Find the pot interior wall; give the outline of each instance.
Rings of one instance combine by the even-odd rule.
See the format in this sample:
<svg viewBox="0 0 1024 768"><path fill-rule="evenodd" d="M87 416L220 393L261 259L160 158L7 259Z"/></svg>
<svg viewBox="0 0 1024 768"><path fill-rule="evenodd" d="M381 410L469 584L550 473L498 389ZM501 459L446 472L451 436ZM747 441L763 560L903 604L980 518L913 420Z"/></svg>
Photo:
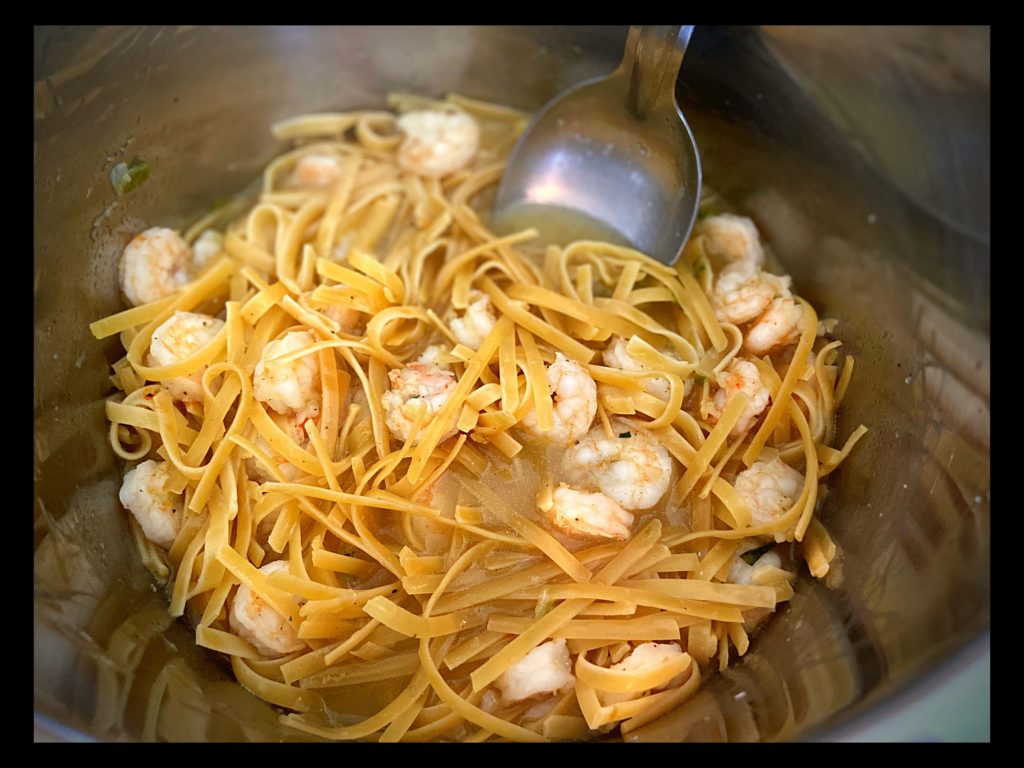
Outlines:
<svg viewBox="0 0 1024 768"><path fill-rule="evenodd" d="M278 147L268 132L271 122L300 112L379 106L390 90L440 95L450 90L533 110L564 86L614 69L625 37L623 28L42 28L36 29L34 363L35 602L34 703L41 722L65 738L204 740L280 740L303 736L280 726L274 711L238 686L223 663L195 647L186 628L166 617L165 602L140 564L116 496L121 477L107 442L103 406L118 342L93 340L87 324L118 309L116 262L128 238L146 225L181 226L250 184ZM706 181L737 209L754 217L798 289L824 317L839 317L838 336L858 362L838 431L841 440L861 422L871 430L833 479L821 513L841 548L840 568L825 585L804 577L792 602L756 637L747 656L710 680L695 699L632 737L669 740L805 738L854 719L988 630L989 618L989 431L988 242L928 212L853 142L792 67L802 40L768 38L758 30L705 29L695 32L677 93L701 147ZM148 183L118 200L107 178L112 166L137 155L153 168Z"/></svg>

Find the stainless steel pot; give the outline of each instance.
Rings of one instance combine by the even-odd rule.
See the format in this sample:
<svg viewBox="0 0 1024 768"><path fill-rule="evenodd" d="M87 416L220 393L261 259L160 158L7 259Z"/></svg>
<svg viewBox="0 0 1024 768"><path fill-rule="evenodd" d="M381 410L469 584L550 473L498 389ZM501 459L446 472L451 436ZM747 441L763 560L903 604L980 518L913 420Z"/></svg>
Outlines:
<svg viewBox="0 0 1024 768"><path fill-rule="evenodd" d="M841 319L837 333L858 360L838 434L864 422L871 430L835 478L822 512L843 551L839 573L825 585L804 579L796 596L754 641L751 650L683 707L634 735L637 739L704 740L907 738L988 738L989 516L989 37L986 29L697 29L677 92L701 148L707 182L756 219L800 290L824 315ZM37 739L297 739L279 725L273 710L241 689L219 661L195 648L185 627L171 621L136 556L116 496L120 475L107 443L102 407L117 341L95 342L87 323L117 309L116 263L127 232L142 225L179 226L248 184L278 148L267 129L277 119L306 111L380 105L389 90L437 94L452 90L533 110L566 85L613 69L625 38L624 28L37 28L35 32L34 680ZM112 165L138 155L153 169L149 182L118 200L107 178ZM940 714L957 695L957 725Z"/></svg>

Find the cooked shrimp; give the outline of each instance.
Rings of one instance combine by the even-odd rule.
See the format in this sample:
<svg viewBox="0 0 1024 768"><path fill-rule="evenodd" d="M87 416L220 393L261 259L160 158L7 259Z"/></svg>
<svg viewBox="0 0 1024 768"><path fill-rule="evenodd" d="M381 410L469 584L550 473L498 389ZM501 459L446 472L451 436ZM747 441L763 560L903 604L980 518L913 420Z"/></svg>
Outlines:
<svg viewBox="0 0 1024 768"><path fill-rule="evenodd" d="M153 227L138 234L130 241L122 256L119 267L120 284L124 293L131 303L136 306L154 301L174 293L191 279L193 268L193 252L176 231L165 228Z"/></svg>
<svg viewBox="0 0 1024 768"><path fill-rule="evenodd" d="M207 264L223 250L224 234L216 230L207 229L197 238L193 245L194 265L196 268L200 268Z"/></svg>
<svg viewBox="0 0 1024 768"><path fill-rule="evenodd" d="M397 125L406 135L397 152L397 160L400 167L407 171L430 177L443 177L465 167L474 158L479 146L479 128L476 122L470 115L453 108L442 111L432 110L409 111L397 119Z"/></svg>
<svg viewBox="0 0 1024 768"><path fill-rule="evenodd" d="M342 332L352 334L362 321L362 313L352 307L341 304L329 304L312 301L313 291L308 291L301 294L299 304L324 315L338 323ZM349 286L339 283L330 287L333 289L345 289Z"/></svg>
<svg viewBox="0 0 1024 768"><path fill-rule="evenodd" d="M611 670L635 671L657 667L674 658L680 656L683 652L679 645L673 642L658 643L652 642L646 642L637 646L621 661L611 666ZM667 683L659 687L659 690L671 687L679 678L674 678Z"/></svg>
<svg viewBox="0 0 1024 768"><path fill-rule="evenodd" d="M301 157L296 164L291 177L291 184L296 187L307 188L323 188L331 186L337 182L341 173L341 161L335 156L324 154L311 153Z"/></svg>
<svg viewBox="0 0 1024 768"><path fill-rule="evenodd" d="M308 418L315 418L319 415L321 400L319 363L316 354L307 354L281 363L278 358L311 346L317 341L309 331L294 331L277 340L267 343L254 370L254 395L256 399L267 404L279 414L294 414L301 422Z"/></svg>
<svg viewBox="0 0 1024 768"><path fill-rule="evenodd" d="M151 363L160 366L167 366L179 362L192 355L212 340L225 325L224 321L209 315L177 311L152 333L149 355ZM201 379L207 366L203 367L189 375L172 379L162 382L173 398L183 402L202 402Z"/></svg>
<svg viewBox="0 0 1024 768"><path fill-rule="evenodd" d="M450 525L440 522L438 518L430 515L414 515L409 516L408 524L412 532L422 543L422 551L427 554L441 554L447 551L450 545L452 529ZM453 481L453 475L443 474L419 493L414 500L439 512L441 518L452 518L459 490L459 484Z"/></svg>
<svg viewBox="0 0 1024 768"><path fill-rule="evenodd" d="M305 420L298 418L295 414L281 415L271 410L270 417L299 447L304 448L308 445L309 439L304 427ZM287 481L294 481L301 473L299 469L288 461L281 455L260 435L256 434L253 439L253 443L271 458L273 462L281 471ZM261 482L267 482L276 480L261 462L250 456L246 461L249 477Z"/></svg>
<svg viewBox="0 0 1024 768"><path fill-rule="evenodd" d="M170 478L166 463L148 459L126 473L118 496L122 505L130 511L139 524L146 538L163 549L168 549L174 542L182 524L183 501L181 496L166 490Z"/></svg>
<svg viewBox="0 0 1024 768"><path fill-rule="evenodd" d="M551 507L545 511L555 526L568 533L624 540L630 537L634 516L625 510L615 501L602 493L587 493L563 485L553 491Z"/></svg>
<svg viewBox="0 0 1024 768"><path fill-rule="evenodd" d="M568 451L562 463L568 478L579 481L575 485L596 484L602 493L626 510L648 509L656 505L669 487L672 473L672 459L666 448L654 440L649 433L620 420L613 420L611 424L613 435L610 439L600 425L591 430Z"/></svg>
<svg viewBox="0 0 1024 768"><path fill-rule="evenodd" d="M782 562L780 557L775 551L767 551L755 560L753 564L749 564L740 556L747 552L760 547L762 543L752 539L746 541L737 552L735 559L729 571L728 581L735 584L758 585L762 583L761 579L769 569L782 569Z"/></svg>
<svg viewBox="0 0 1024 768"><path fill-rule="evenodd" d="M773 300L769 308L748 331L744 343L747 349L757 355L763 355L773 349L793 343L798 340L801 332L802 310L790 296L784 296Z"/></svg>
<svg viewBox="0 0 1024 768"><path fill-rule="evenodd" d="M716 316L720 321L738 324L745 323L755 319L765 310L776 296L789 296L789 288L790 280L788 276L780 277L761 270L748 260L729 264L716 276L711 299Z"/></svg>
<svg viewBox="0 0 1024 768"><path fill-rule="evenodd" d="M629 372L640 372L652 370L649 365L630 354L627 348L628 341L620 336L613 336L602 355L604 363L610 367ZM669 399L671 392L670 382L662 376L652 376L643 380L643 387L646 392L659 399L665 401ZM684 399L688 396L692 388L692 381L688 379L684 383ZM676 357L671 353L665 353L671 356Z"/></svg>
<svg viewBox="0 0 1024 768"><path fill-rule="evenodd" d="M452 332L460 343L474 350L478 349L494 327L496 319L490 309L490 298L481 291L471 291L469 296L470 302L463 316L451 320L449 324Z"/></svg>
<svg viewBox="0 0 1024 768"><path fill-rule="evenodd" d="M654 669L682 655L683 651L677 643L671 642L659 643L647 642L636 646L624 659L609 668L615 671L637 671ZM601 701L604 706L637 698L644 691L637 691L633 693L615 693L601 692ZM661 685L652 689L656 691L666 690L679 685L685 680L686 671L677 675Z"/></svg>
<svg viewBox="0 0 1024 768"><path fill-rule="evenodd" d="M450 368L448 363L439 362L442 356L446 355L450 351L447 345L436 344L427 346L414 362L418 363L434 365L444 370L449 370Z"/></svg>
<svg viewBox="0 0 1024 768"><path fill-rule="evenodd" d="M789 509L800 495L804 482L804 475L777 458L771 461L758 460L752 466L737 475L734 485L737 492L750 509L752 524L761 525L770 523Z"/></svg>
<svg viewBox="0 0 1024 768"><path fill-rule="evenodd" d="M339 324L341 332L350 333L359 325L361 319L361 314L358 310L340 305L334 304L322 308L320 311L325 315Z"/></svg>
<svg viewBox="0 0 1024 768"><path fill-rule="evenodd" d="M287 482L292 482L301 474L299 469L275 452L268 442L261 436L257 435L253 440L254 444L270 457L274 464L279 468ZM245 462L249 478L261 482L273 482L277 480L262 463L253 457L248 457Z"/></svg>
<svg viewBox="0 0 1024 768"><path fill-rule="evenodd" d="M533 697L558 693L566 691L573 687L575 683L568 646L564 638L548 641L534 648L521 659L510 667L496 680L495 685L501 692L502 702L507 705Z"/></svg>
<svg viewBox="0 0 1024 768"><path fill-rule="evenodd" d="M382 395L381 402L385 410L387 427L407 441L417 418L423 418L421 429L426 427L430 417L442 408L457 385L454 373L437 365L413 362L407 368L388 371L390 389ZM441 437L444 441L455 434L457 430L454 425ZM418 416L425 408L425 417Z"/></svg>
<svg viewBox="0 0 1024 768"><path fill-rule="evenodd" d="M705 250L715 265L725 262L746 262L758 268L764 261L764 255L757 228L750 218L727 213L708 217L698 222L693 235L703 235Z"/></svg>
<svg viewBox="0 0 1024 768"><path fill-rule="evenodd" d="M719 387L708 406L709 416L715 423L719 419L731 400L740 392L748 396L749 401L744 411L729 434L735 436L747 431L768 405L770 398L769 390L762 383L758 369L754 364L748 361L735 359L725 369L717 374L716 381Z"/></svg>
<svg viewBox="0 0 1024 768"><path fill-rule="evenodd" d="M231 627L237 635L251 644L262 655L268 657L279 656L306 648L307 644L297 636L296 630L287 619L275 610L256 594L245 584L240 584L231 605L229 620ZM289 567L287 561L276 561L262 566L259 571L264 574L289 571Z"/></svg>
<svg viewBox="0 0 1024 768"><path fill-rule="evenodd" d="M579 363L566 357L560 352L556 352L556 359L547 369L547 382L553 393L553 415L554 427L550 432L541 433L537 422L536 411L532 410L525 415L522 422L525 427L538 434L545 434L556 442L568 443L577 439L588 431L597 411L597 387L589 372Z"/></svg>

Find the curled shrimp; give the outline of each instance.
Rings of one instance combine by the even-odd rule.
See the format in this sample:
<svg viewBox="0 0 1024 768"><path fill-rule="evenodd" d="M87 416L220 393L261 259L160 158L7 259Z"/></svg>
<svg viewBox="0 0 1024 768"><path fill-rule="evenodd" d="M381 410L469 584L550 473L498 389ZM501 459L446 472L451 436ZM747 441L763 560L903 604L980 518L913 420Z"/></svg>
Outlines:
<svg viewBox="0 0 1024 768"><path fill-rule="evenodd" d="M716 316L720 321L738 324L749 322L762 314L776 296L789 296L789 288L790 280L788 276L781 277L765 272L748 260L729 264L716 276L712 292L712 304Z"/></svg>
<svg viewBox="0 0 1024 768"><path fill-rule="evenodd" d="M361 313L353 308L335 304L324 307L320 311L325 315L339 324L341 332L352 333L359 326L361 319Z"/></svg>
<svg viewBox="0 0 1024 768"><path fill-rule="evenodd" d="M193 252L193 263L195 268L198 269L204 266L215 258L224 248L224 234L211 228L203 231L193 244L192 248Z"/></svg>
<svg viewBox="0 0 1024 768"><path fill-rule="evenodd" d="M626 510L646 510L657 504L669 487L672 473L672 459L666 448L655 441L648 432L620 420L613 420L611 424L613 435L610 439L600 425L591 430L567 452L563 461L563 470L574 485L586 487L596 485L602 493Z"/></svg>
<svg viewBox="0 0 1024 768"><path fill-rule="evenodd" d="M750 429L754 422L767 406L770 400L769 390L762 383L757 366L748 361L736 359L715 376L719 388L708 405L708 416L714 422L718 421L732 399L741 392L748 396L749 402L729 434L733 436L739 435Z"/></svg>
<svg viewBox="0 0 1024 768"><path fill-rule="evenodd" d="M589 372L579 363L566 357L560 352L556 352L556 360L547 368L546 379L553 393L553 414L554 428L546 435L557 442L568 443L577 439L588 431L597 411L597 387ZM545 434L540 432L535 410L531 410L523 418L522 423L528 429L538 434Z"/></svg>
<svg viewBox="0 0 1024 768"><path fill-rule="evenodd" d="M231 605L229 616L229 623L237 635L254 646L259 653L267 657L279 656L306 648L307 644L297 636L296 630L289 622L287 618L276 611L245 584L240 584ZM264 574L289 571L289 567L287 561L276 561L262 566L259 571Z"/></svg>
<svg viewBox="0 0 1024 768"><path fill-rule="evenodd" d="M317 311L339 324L341 332L348 333L353 333L362 321L362 313L353 307L334 303L311 305ZM302 295L303 302L307 304L313 292L307 292ZM342 289L348 287L339 283L331 288Z"/></svg>
<svg viewBox="0 0 1024 768"><path fill-rule="evenodd" d="M757 268L764 262L764 254L757 228L750 218L727 213L708 217L698 222L693 235L703 235L705 251L713 263L732 262L746 262Z"/></svg>
<svg viewBox="0 0 1024 768"><path fill-rule="evenodd" d="M791 344L798 340L801 330L802 311L791 296L784 296L773 300L768 309L747 332L744 342L745 348L757 355L764 355L773 349Z"/></svg>
<svg viewBox="0 0 1024 768"><path fill-rule="evenodd" d="M737 492L751 511L751 517L753 525L763 525L771 523L789 509L800 495L804 481L804 475L777 458L771 461L758 460L750 467L737 475L734 485Z"/></svg>
<svg viewBox="0 0 1024 768"><path fill-rule="evenodd" d="M678 643L670 642L661 643L647 642L638 645L624 658L610 667L612 671L635 672L652 670L671 662L684 654ZM600 696L601 703L605 706L638 698L643 692L639 690L631 693L616 693L602 692ZM662 684L653 688L654 691L660 691L679 686L685 681L688 673L684 671Z"/></svg>
<svg viewBox="0 0 1024 768"><path fill-rule="evenodd" d="M308 291L301 294L298 302L304 307L320 313L338 323L341 332L348 333L353 333L362 322L362 313L353 307L340 303L326 303L321 300L313 301L314 291ZM345 289L349 286L339 283L330 287L336 290Z"/></svg>
<svg viewBox="0 0 1024 768"><path fill-rule="evenodd" d="M744 560L743 555L762 546L761 542L755 539L747 539L738 549L727 579L730 583L750 585L763 585L769 582L765 578L776 569L782 570L782 560L778 553L772 550L762 553L753 563L749 564Z"/></svg>
<svg viewBox="0 0 1024 768"><path fill-rule="evenodd" d="M223 320L204 314L177 311L154 331L151 338L149 354L151 362L159 366L168 366L186 359L208 343L221 331L225 324ZM174 399L184 402L202 402L201 379L207 366L203 367L189 375L164 381L163 385Z"/></svg>
<svg viewBox="0 0 1024 768"><path fill-rule="evenodd" d="M641 372L653 370L648 364L630 354L627 347L628 341L620 336L613 336L602 354L602 359L607 366L629 372ZM651 376L643 379L643 387L646 392L663 401L669 400L671 393L671 385L664 376ZM684 383L684 399L689 396L692 386L692 381L688 378ZM675 357L674 353L668 353L671 357Z"/></svg>
<svg viewBox="0 0 1024 768"><path fill-rule="evenodd" d="M284 476L286 482L294 482L301 473L299 469L275 452L271 445L261 436L257 435L253 441L255 445L268 455ZM249 478L261 482L273 482L277 480L260 461L251 456L246 459L246 467Z"/></svg>
<svg viewBox="0 0 1024 768"><path fill-rule="evenodd" d="M173 543L181 527L183 512L183 500L181 495L170 492L167 488L170 478L166 463L147 459L125 474L119 493L120 502L134 516L147 539L163 549L168 549Z"/></svg>
<svg viewBox="0 0 1024 768"><path fill-rule="evenodd" d="M311 153L302 156L296 163L291 176L291 185L300 188L323 188L332 186L339 180L341 173L341 162L337 157L327 154Z"/></svg>
<svg viewBox="0 0 1024 768"><path fill-rule="evenodd" d="M542 505L542 511L546 513L553 524L564 532L576 535L596 536L622 540L630 538L634 516L625 510L615 501L602 493L589 493L577 490L562 484L552 492L550 503Z"/></svg>
<svg viewBox="0 0 1024 768"><path fill-rule="evenodd" d="M564 638L548 641L534 648L521 659L510 667L496 680L495 685L500 690L503 703L509 704L535 697L550 695L569 690L575 683L568 646Z"/></svg>
<svg viewBox="0 0 1024 768"><path fill-rule="evenodd" d="M659 643L647 642L636 646L629 654L619 662L611 666L611 670L632 671L644 670L659 666L683 654L682 650L678 644L673 642ZM681 676L664 684L657 689L660 690L677 685L681 678Z"/></svg>
<svg viewBox="0 0 1024 768"><path fill-rule="evenodd" d="M496 324L496 319L491 311L489 297L481 291L471 291L469 297L470 303L462 317L453 318L448 325L459 342L473 350L477 351Z"/></svg>
<svg viewBox="0 0 1024 768"><path fill-rule="evenodd" d="M475 155L479 147L479 127L471 116L459 110L453 108L444 110L418 110L405 113L397 121L397 127L406 134L397 152L397 162L403 170L429 177L443 177L468 165Z"/></svg>
<svg viewBox="0 0 1024 768"><path fill-rule="evenodd" d="M291 331L280 339L268 343L263 349L253 375L254 397L282 415L293 415L301 421L319 416L321 401L319 362L315 354L306 354L296 358L282 361L281 357L311 347L317 341L309 331Z"/></svg>
<svg viewBox="0 0 1024 768"><path fill-rule="evenodd" d="M387 427L404 440L408 440L417 419L422 418L425 427L430 417L441 409L456 387L456 379L454 373L435 364L411 363L406 368L392 370L388 373L390 389L382 395L381 402L385 411ZM458 430L453 426L442 436L442 440L448 439ZM425 409L425 415L420 415Z"/></svg>
<svg viewBox="0 0 1024 768"><path fill-rule="evenodd" d="M193 269L193 252L176 231L166 228L152 227L135 236L126 247L119 265L119 277L122 290L131 303L136 306L154 301L172 294L191 280Z"/></svg>
<svg viewBox="0 0 1024 768"><path fill-rule="evenodd" d="M450 350L447 345L435 344L427 347L421 352L414 362L418 363L434 365L444 370L450 370L449 365L440 360L447 355Z"/></svg>
<svg viewBox="0 0 1024 768"><path fill-rule="evenodd" d="M304 427L305 420L299 418L293 413L284 416L272 410L268 415L281 430L285 432L300 448L304 448L308 445L309 439ZM290 463L271 446L258 432L253 439L254 445L262 450L280 470L288 482L294 481L302 474L298 467ZM268 482L277 480L261 462L251 455L246 460L246 466L249 477L260 482Z"/></svg>
<svg viewBox="0 0 1024 768"><path fill-rule="evenodd" d="M411 514L407 521L414 539L422 543L414 548L427 554L441 554L447 550L450 544L452 528L444 523L440 522L438 518L452 518L458 495L458 483L453 481L454 476L446 473L436 479L417 494L414 500L439 512L438 516Z"/></svg>

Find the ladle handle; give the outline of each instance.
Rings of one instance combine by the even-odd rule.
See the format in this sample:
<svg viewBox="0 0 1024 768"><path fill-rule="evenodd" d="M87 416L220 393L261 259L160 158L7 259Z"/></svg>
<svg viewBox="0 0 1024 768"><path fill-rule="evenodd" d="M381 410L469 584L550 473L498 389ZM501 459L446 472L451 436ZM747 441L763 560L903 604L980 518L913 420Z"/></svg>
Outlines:
<svg viewBox="0 0 1024 768"><path fill-rule="evenodd" d="M666 101L674 105L674 89L680 67L693 30L693 26L657 26L630 26L624 57L620 69L626 76L628 85L627 108L636 119L644 119L659 102Z"/></svg>

